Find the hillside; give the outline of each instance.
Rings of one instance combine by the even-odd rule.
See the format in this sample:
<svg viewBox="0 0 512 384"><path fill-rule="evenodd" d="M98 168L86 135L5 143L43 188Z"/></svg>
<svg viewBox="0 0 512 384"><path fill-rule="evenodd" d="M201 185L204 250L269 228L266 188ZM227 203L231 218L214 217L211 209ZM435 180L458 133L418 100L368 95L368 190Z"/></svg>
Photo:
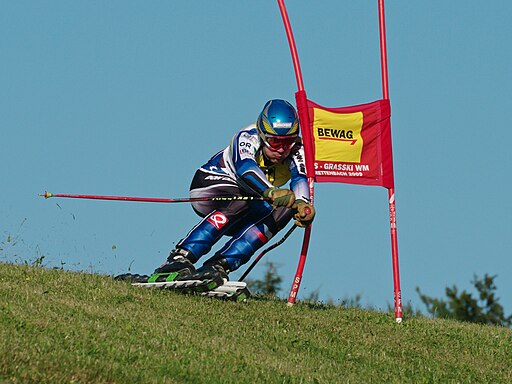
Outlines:
<svg viewBox="0 0 512 384"><path fill-rule="evenodd" d="M512 331L508 329L420 317L406 319L398 326L390 314L331 306L298 304L291 308L279 301L251 299L245 303L226 302L202 297L180 295L172 292L139 288L103 276L46 269L20 265L0 264L0 382L165 383L356 383L481 382L512 383Z"/></svg>

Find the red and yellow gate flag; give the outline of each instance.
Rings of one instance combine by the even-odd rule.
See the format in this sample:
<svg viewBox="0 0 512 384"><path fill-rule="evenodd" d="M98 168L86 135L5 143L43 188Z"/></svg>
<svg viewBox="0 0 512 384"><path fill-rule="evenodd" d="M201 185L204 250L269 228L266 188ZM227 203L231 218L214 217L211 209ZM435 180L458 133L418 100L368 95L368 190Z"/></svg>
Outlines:
<svg viewBox="0 0 512 384"><path fill-rule="evenodd" d="M314 178L315 182L334 182L382 186L388 188L394 188L392 150L390 124L390 107L389 100L380 100L366 104L354 106L337 108L325 108L307 99L307 106L309 117L309 132L303 132L306 128L302 127L306 155L309 159L313 159Z"/></svg>

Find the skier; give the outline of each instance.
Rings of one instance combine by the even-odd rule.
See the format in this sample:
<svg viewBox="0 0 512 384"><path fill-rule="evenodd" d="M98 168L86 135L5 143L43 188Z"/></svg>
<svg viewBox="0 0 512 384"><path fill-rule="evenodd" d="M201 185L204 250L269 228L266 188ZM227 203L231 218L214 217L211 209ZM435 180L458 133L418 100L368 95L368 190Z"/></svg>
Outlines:
<svg viewBox="0 0 512 384"><path fill-rule="evenodd" d="M252 255L282 229L293 217L297 225L305 227L314 220L315 211L310 202L309 190L305 172L304 153L299 132L299 123L296 111L292 105L285 100L275 99L266 103L255 124L242 129L234 135L229 146L216 154L205 164L197 170L190 185L190 197L239 196L262 196L270 198L270 202L237 200L196 202L192 204L194 211L203 218L176 246L171 252L165 263L155 270L154 274L178 273L177 280L209 280L208 289L214 289L228 278L228 274L248 262ZM224 235L231 238L197 270L194 265L202 256L207 254L215 243ZM289 181L289 189L282 187Z"/></svg>

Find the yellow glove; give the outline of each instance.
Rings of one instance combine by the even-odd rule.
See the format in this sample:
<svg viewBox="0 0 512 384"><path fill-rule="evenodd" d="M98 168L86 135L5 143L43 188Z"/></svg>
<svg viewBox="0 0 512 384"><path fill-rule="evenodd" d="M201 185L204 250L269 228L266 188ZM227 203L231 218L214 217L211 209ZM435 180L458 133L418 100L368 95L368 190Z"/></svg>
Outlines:
<svg viewBox="0 0 512 384"><path fill-rule="evenodd" d="M276 207L286 207L291 208L295 201L295 195L291 190L287 189L270 188L265 190L263 194L264 197L272 198L272 205Z"/></svg>
<svg viewBox="0 0 512 384"><path fill-rule="evenodd" d="M295 222L296 225L302 227L306 227L311 224L314 219L316 213L314 207L310 204L307 203L302 200L297 200L295 203L293 208L297 211L294 216Z"/></svg>

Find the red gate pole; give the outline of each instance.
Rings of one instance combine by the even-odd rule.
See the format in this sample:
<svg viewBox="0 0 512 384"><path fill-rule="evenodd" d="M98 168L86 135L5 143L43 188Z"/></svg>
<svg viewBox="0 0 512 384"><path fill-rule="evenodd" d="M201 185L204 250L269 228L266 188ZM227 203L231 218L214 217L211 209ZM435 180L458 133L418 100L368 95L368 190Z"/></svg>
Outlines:
<svg viewBox="0 0 512 384"><path fill-rule="evenodd" d="M388 189L388 194L390 218L390 227L392 258L392 262L394 289L394 297L395 317L396 323L401 323L402 319L402 301L400 283L398 251L398 242L396 218L396 213L395 192L394 187ZM383 98L389 101L388 67L387 62L386 32L385 23L384 0L378 0L379 14L379 27L380 41L382 82Z"/></svg>
<svg viewBox="0 0 512 384"><path fill-rule="evenodd" d="M308 183L310 192L311 204L314 204L314 169L311 161L312 157L310 145L309 120L309 114L307 108L307 99L304 87L300 65L296 47L284 0L278 0L278 2L290 48L298 88L298 92L295 94L300 123L302 128L301 131L305 144L306 173L308 177ZM311 223L305 230L299 261L288 299L288 306L294 305L301 282L309 245L311 233Z"/></svg>

